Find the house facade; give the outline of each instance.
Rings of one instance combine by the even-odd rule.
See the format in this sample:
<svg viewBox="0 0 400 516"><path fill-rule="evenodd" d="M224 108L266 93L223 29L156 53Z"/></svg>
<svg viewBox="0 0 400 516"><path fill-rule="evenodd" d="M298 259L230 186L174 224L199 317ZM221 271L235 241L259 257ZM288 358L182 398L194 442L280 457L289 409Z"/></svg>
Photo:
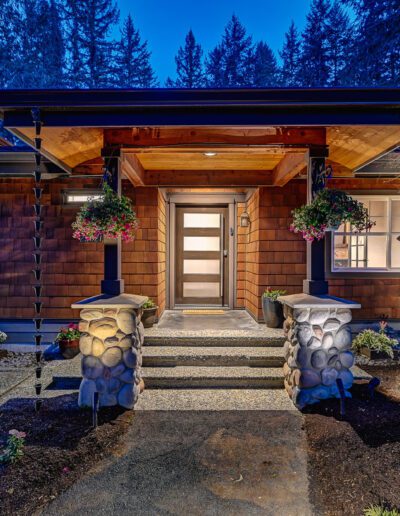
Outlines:
<svg viewBox="0 0 400 516"><path fill-rule="evenodd" d="M72 92L64 91L6 92L0 103L5 127L33 148L35 135L30 109L39 109L41 124L41 152L49 165L43 174L42 219L43 317L54 319L78 318L78 312L69 308L77 300L99 294L104 276L104 243L82 243L72 239L71 225L81 204L88 197L99 194L103 172L111 168L120 175L122 192L132 199L140 224L135 242L120 245L120 272L125 292L150 296L158 306L159 317L165 309L195 307L245 309L257 320L262 320L261 295L267 287L287 290L288 294L306 291L323 294L326 283L330 295L351 299L363 305L356 318L374 320L384 313L394 320L400 318L400 166L396 149L400 144L400 92L396 90L236 90L206 91L156 90L152 91ZM14 166L10 149L4 151L0 169L0 317L4 319L32 318L34 297L32 276L34 183L27 166ZM342 227L319 243L308 244L289 230L292 209L305 204L317 170L326 177L326 187L344 190L364 202L376 224L368 234L355 235L349 227Z"/></svg>

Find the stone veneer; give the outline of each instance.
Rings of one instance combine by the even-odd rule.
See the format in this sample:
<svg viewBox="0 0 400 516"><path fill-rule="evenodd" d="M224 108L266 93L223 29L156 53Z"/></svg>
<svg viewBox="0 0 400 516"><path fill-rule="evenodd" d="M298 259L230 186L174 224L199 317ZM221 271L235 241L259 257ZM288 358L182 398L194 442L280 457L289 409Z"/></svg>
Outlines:
<svg viewBox="0 0 400 516"><path fill-rule="evenodd" d="M351 348L351 332L349 324L352 318L351 308L360 308L360 305L343 300L325 296L320 297L303 294L298 295L283 296L278 299L284 304L284 312L285 316L284 329L286 340L284 347L285 362L284 367L285 387L294 404L300 409L306 406L331 397L340 398L336 380L340 378L343 383L346 396L351 397L349 390L353 382L353 375L350 369L355 361Z"/></svg>
<svg viewBox="0 0 400 516"><path fill-rule="evenodd" d="M99 406L110 406L119 405L128 409L132 409L138 398L141 380L142 348L144 337L143 325L140 320L142 312L141 306L148 298L123 294L115 297L100 296L74 304L73 308L81 308L79 328L82 333L80 340L80 350L82 354L82 374L83 378L80 387L78 404L82 407L92 406L94 393L99 392Z"/></svg>

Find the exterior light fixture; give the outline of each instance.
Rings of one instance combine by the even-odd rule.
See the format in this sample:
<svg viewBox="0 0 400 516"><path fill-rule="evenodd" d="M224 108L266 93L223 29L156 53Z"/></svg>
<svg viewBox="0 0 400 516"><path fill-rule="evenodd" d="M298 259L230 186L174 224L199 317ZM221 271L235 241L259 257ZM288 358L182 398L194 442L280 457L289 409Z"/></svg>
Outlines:
<svg viewBox="0 0 400 516"><path fill-rule="evenodd" d="M217 155L217 153L213 152L206 152L205 151L204 156L209 157L213 157Z"/></svg>
<svg viewBox="0 0 400 516"><path fill-rule="evenodd" d="M250 217L249 215L246 211L242 213L240 217L240 227L249 227L250 225Z"/></svg>

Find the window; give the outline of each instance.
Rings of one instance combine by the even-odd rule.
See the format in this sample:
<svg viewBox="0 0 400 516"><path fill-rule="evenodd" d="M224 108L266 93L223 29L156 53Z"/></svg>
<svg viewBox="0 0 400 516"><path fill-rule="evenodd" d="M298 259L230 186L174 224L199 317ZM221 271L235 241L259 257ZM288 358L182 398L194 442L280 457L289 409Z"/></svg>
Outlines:
<svg viewBox="0 0 400 516"><path fill-rule="evenodd" d="M90 199L98 199L104 194L99 190L83 190L63 190L63 198L64 204L73 205L78 205L82 204L86 202Z"/></svg>
<svg viewBox="0 0 400 516"><path fill-rule="evenodd" d="M400 272L400 197L374 196L352 196L366 206L371 217L376 223L369 232L355 233L349 223L343 225L333 233L332 242L332 272L349 271L392 271Z"/></svg>

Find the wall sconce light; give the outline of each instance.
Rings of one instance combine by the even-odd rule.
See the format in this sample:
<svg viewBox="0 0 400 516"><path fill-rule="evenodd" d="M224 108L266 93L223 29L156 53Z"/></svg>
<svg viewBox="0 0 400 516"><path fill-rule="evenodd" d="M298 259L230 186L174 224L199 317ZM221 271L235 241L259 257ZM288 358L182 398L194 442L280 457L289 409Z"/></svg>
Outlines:
<svg viewBox="0 0 400 516"><path fill-rule="evenodd" d="M240 217L240 227L249 227L250 225L250 217L248 213L247 212L243 212Z"/></svg>

